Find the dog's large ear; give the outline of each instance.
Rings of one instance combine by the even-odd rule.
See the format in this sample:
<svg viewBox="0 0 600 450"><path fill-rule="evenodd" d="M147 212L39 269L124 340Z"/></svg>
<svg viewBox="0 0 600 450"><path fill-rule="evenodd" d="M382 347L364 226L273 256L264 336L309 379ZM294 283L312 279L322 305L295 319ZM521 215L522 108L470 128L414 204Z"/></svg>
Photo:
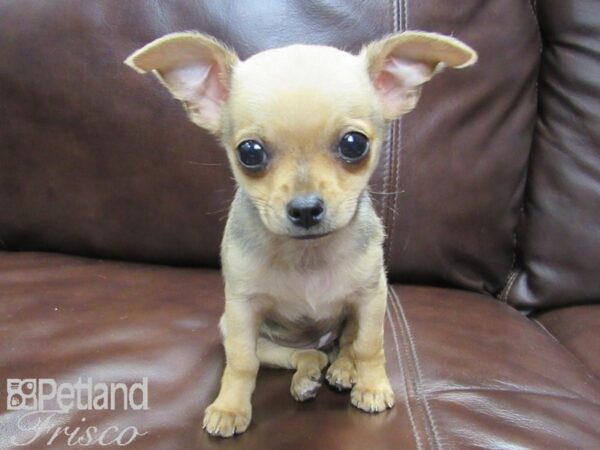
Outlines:
<svg viewBox="0 0 600 450"><path fill-rule="evenodd" d="M474 64L477 60L477 55L475 51L457 39L435 33L429 33L416 31L394 34L365 46L359 55L365 59L370 78L378 93L382 102L386 119L392 120L412 110L416 105L420 94L421 86L446 67L463 68Z"/></svg>
<svg viewBox="0 0 600 450"><path fill-rule="evenodd" d="M191 120L198 125L214 133L218 133L221 128L221 118L223 106L228 97L233 68L239 60L234 52L212 37L194 32L168 34L151 42L135 52L126 59L125 63L141 73L152 71L174 96L183 103Z"/></svg>

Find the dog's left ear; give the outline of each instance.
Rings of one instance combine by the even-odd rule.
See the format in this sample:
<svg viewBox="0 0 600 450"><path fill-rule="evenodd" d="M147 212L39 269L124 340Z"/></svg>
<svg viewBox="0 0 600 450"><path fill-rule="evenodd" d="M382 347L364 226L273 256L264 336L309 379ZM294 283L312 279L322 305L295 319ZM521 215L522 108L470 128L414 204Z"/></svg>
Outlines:
<svg viewBox="0 0 600 450"><path fill-rule="evenodd" d="M214 133L218 133L221 128L223 106L228 97L233 68L239 60L235 52L211 36L194 32L171 33L153 41L136 51L126 59L124 63L141 73L152 71L174 96L183 103L191 120L198 125Z"/></svg>
<svg viewBox="0 0 600 450"><path fill-rule="evenodd" d="M422 85L446 67L457 68L463 68L474 64L477 60L477 55L475 51L465 44L458 40L441 34L414 31L394 34L365 46L359 55L366 60L369 75L383 105L385 118L391 120L414 109L417 103Z"/></svg>

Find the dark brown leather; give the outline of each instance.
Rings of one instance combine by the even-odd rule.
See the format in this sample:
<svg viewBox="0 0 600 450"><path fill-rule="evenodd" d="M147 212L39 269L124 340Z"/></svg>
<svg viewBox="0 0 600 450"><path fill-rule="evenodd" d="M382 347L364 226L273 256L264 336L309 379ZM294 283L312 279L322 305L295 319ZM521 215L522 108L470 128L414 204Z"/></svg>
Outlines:
<svg viewBox="0 0 600 450"><path fill-rule="evenodd" d="M390 163L386 191L395 193L384 198L387 211L389 265L392 278L403 282L448 284L495 293L502 289L513 260L514 233L522 198L527 162L535 116L536 93L535 88L541 44L534 15L527 1L461 1L458 8L456 2L438 0L402 2L406 8L400 28L426 29L454 35L472 45L479 54L479 62L469 70L446 72L424 87L420 105L395 126L392 140L394 149Z"/></svg>
<svg viewBox="0 0 600 450"><path fill-rule="evenodd" d="M553 336L565 347L584 363L591 372L600 380L600 340L599 336L600 324L600 305L583 305L579 306L561 308L541 314L536 316L536 320L545 327L552 336Z"/></svg>
<svg viewBox="0 0 600 450"><path fill-rule="evenodd" d="M530 168L523 231L519 238L521 251L518 265L508 299L512 304L526 308L545 308L562 305L600 301L600 281L598 269L600 265L600 106L597 99L600 88L600 54L597 49L600 38L600 2L593 0L538 0L539 19L544 39L544 53L539 84L539 114Z"/></svg>
<svg viewBox="0 0 600 450"><path fill-rule="evenodd" d="M395 127L373 185L390 237L386 245L391 278L405 281L450 284L481 291L499 292L513 261L513 231L517 221L535 112L535 82L540 46L536 23L527 1L505 0L501 5L483 0L462 1L460 7L442 0L412 1L302 1L218 2L181 0L171 2L103 0L21 0L0 3L0 171L0 248L52 250L107 257L210 266L218 265L218 247L233 183L223 153L213 139L187 121L182 109L152 77L141 77L121 63L129 53L150 40L173 30L197 29L214 35L235 47L243 58L262 49L298 42L332 44L356 52L362 44L394 31L409 28L450 33L472 45L480 54L480 64L467 70L444 73L429 84L416 111Z"/></svg>
<svg viewBox="0 0 600 450"><path fill-rule="evenodd" d="M261 369L254 400L254 420L248 432L233 440L219 441L200 432L202 410L215 396L224 359L216 324L223 307L221 278L218 271L168 268L35 253L0 253L0 328L4 332L0 352L0 377L50 377L60 382L90 376L97 382L121 381L130 383L149 376L149 411L73 412L60 425L76 427L85 416L87 426L134 425L146 434L125 449L187 449L197 448L268 449L357 449L558 448L599 448L600 383L581 368L581 363L536 324L494 299L464 292L431 288L395 287L390 296L385 334L388 368L398 401L392 411L371 416L350 407L348 394L337 394L324 385L315 401L298 405L289 394L290 372ZM18 413L0 412L0 448L11 448L11 438L28 439L17 427ZM5 399L4 382L0 396Z"/></svg>

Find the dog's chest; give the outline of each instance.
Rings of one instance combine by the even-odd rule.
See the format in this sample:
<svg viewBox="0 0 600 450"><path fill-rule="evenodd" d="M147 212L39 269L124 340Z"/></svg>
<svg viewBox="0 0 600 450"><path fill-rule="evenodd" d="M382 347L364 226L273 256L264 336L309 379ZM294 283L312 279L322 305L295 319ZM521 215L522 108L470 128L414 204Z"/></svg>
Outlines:
<svg viewBox="0 0 600 450"><path fill-rule="evenodd" d="M261 328L261 335L282 345L300 348L322 348L334 340L339 334L341 324L345 317L344 309L354 289L340 270L329 268L321 271L300 272L285 270L273 270L264 280L265 295L262 297L266 307L263 326Z"/></svg>
<svg viewBox="0 0 600 450"><path fill-rule="evenodd" d="M357 288L346 272L343 267L325 267L317 270L298 271L289 269L283 270L273 269L266 271L261 287L274 304L270 305L279 315L292 320L300 318L309 318L317 321L339 316L347 300Z"/></svg>

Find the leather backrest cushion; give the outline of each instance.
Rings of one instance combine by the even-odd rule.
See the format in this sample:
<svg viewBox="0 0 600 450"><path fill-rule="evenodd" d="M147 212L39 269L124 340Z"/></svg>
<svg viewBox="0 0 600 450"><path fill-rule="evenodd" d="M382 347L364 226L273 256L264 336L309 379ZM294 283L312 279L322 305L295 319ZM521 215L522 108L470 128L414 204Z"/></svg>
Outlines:
<svg viewBox="0 0 600 450"><path fill-rule="evenodd" d="M529 177L522 230L519 237L521 252L511 288L507 292L508 301L523 308L545 308L562 305L600 301L600 99L600 3L596 0L538 0L540 26L544 37L544 50L539 83L540 103Z"/></svg>
<svg viewBox="0 0 600 450"><path fill-rule="evenodd" d="M168 32L195 29L214 35L233 46L243 58L263 49L298 42L328 44L356 52L365 43L391 32L409 28L450 33L472 45L480 54L478 66L437 76L425 89L418 109L390 129L390 141L373 182L374 195L390 235L386 245L391 278L407 281L448 284L494 293L502 289L513 260L514 228L517 223L535 114L535 80L539 58L539 36L529 2L466 0L459 4L442 0L404 1L265 1L258 2L74 0L22 0L0 4L0 159L0 246L9 249L44 249L98 256L182 264L217 265L220 239L233 186L225 155L213 138L187 121L181 106L151 77L141 77L122 64L124 57L145 43Z"/></svg>
<svg viewBox="0 0 600 450"><path fill-rule="evenodd" d="M454 35L472 45L479 54L478 64L466 70L446 72L424 87L421 100L417 108L394 126L392 140L394 149L390 158L386 190L393 193L384 198L389 237L387 241L391 276L403 282L448 284L496 294L502 289L514 258L514 234L522 199L536 110L536 83L541 45L534 13L528 1L415 1L404 2L403 27L410 29L426 29Z"/></svg>

